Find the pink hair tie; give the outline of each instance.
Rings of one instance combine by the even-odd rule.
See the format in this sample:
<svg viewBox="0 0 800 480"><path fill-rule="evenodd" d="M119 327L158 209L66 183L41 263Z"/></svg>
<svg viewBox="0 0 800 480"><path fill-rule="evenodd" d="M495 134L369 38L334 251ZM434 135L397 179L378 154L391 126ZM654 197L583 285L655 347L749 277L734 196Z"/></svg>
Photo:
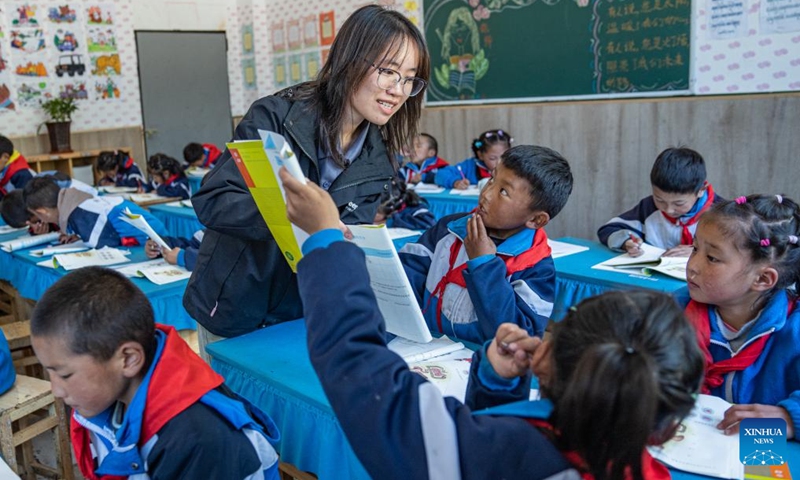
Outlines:
<svg viewBox="0 0 800 480"><path fill-rule="evenodd" d="M768 247L770 246L770 242L769 238L765 238L760 241L760 245L763 247Z"/></svg>
<svg viewBox="0 0 800 480"><path fill-rule="evenodd" d="M783 199L782 195L776 194L775 196L779 204L782 204L783 200Z"/></svg>
<svg viewBox="0 0 800 480"><path fill-rule="evenodd" d="M741 196L735 199L736 204L740 205L745 204L747 200L745 196Z"/></svg>
<svg viewBox="0 0 800 480"><path fill-rule="evenodd" d="M794 235L789 235L788 238L788 243L796 245L798 244L798 237Z"/></svg>

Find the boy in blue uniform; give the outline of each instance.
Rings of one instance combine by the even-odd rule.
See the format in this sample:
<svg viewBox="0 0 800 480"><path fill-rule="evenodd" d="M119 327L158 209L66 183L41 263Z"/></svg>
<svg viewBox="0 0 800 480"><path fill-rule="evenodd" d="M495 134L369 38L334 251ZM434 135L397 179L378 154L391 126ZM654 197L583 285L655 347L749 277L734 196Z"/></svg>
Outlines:
<svg viewBox="0 0 800 480"><path fill-rule="evenodd" d="M278 458L270 443L279 440L276 428L270 418L223 386L224 379L203 362L178 335L174 328L154 323L152 307L142 291L118 272L97 267L88 267L66 275L48 289L37 304L31 319L31 342L37 357L49 373L53 394L72 408L71 437L77 463L85 478L95 479L107 476L150 478L278 479Z"/></svg>
<svg viewBox="0 0 800 480"><path fill-rule="evenodd" d="M197 230L191 238L165 236L161 237L170 248L167 250L162 249L157 243L150 239L147 240L145 248L147 257L153 259L162 256L169 264L176 265L183 267L190 271L194 269L199 251L205 232L205 230Z"/></svg>
<svg viewBox="0 0 800 480"><path fill-rule="evenodd" d="M119 151L102 151L98 156L96 163L96 169L101 177L98 183L101 186L111 186L134 187L142 191L145 184L145 179L140 170L132 158L127 153Z"/></svg>
<svg viewBox="0 0 800 480"><path fill-rule="evenodd" d="M14 190L4 197L0 203L0 214L7 225L16 228L22 228L28 226L31 234L35 235L59 230L56 224L42 223L39 219L26 208L24 196L22 190ZM97 196L97 191L92 187L78 180L72 179L67 175L61 172L53 171L47 171L36 174L36 177L51 177L58 184L60 188L75 188L93 196Z"/></svg>
<svg viewBox="0 0 800 480"><path fill-rule="evenodd" d="M411 161L399 169L399 174L407 184L428 183L434 183L436 174L440 168L448 167L450 165L446 161L438 156L438 143L432 135L425 133L421 133L414 139L413 151Z"/></svg>
<svg viewBox="0 0 800 480"><path fill-rule="evenodd" d="M15 150L12 142L6 137L0 135L0 199L12 191L23 188L28 181L34 176L34 172L30 167L25 158L21 153Z"/></svg>
<svg viewBox="0 0 800 480"><path fill-rule="evenodd" d="M166 229L161 221L137 205L120 197L111 196L95 197L74 188L61 189L51 177L38 177L29 182L24 191L27 209L45 223L55 223L65 235L76 235L92 248L145 245L147 237L144 233L120 219L126 208L136 214L143 215L156 233L166 235Z"/></svg>
<svg viewBox="0 0 800 480"><path fill-rule="evenodd" d="M532 335L541 336L552 312L555 289L555 269L543 227L564 208L572 189L573 179L568 162L557 152L540 146L518 146L506 151L496 168L493 177L481 193L478 207L472 214L458 214L444 217L415 243L406 244L399 254L431 331L480 344L492 336L501 322L513 322Z"/></svg>
<svg viewBox="0 0 800 480"><path fill-rule="evenodd" d="M626 252L633 257L643 254L639 247L643 242L667 250L664 256L687 256L691 253L692 239L701 215L715 203L725 200L716 195L712 187L706 180L706 168L702 156L691 148L669 148L660 153L652 168L650 176L653 194L641 200L637 206L610 220L598 230L598 236L601 242L613 250Z"/></svg>

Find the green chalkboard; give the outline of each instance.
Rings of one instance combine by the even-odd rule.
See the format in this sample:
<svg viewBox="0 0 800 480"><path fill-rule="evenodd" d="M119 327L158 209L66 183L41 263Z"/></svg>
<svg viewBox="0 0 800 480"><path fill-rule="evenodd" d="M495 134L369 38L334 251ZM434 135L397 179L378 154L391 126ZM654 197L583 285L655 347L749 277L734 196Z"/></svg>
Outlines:
<svg viewBox="0 0 800 480"><path fill-rule="evenodd" d="M690 31L691 7L690 0L424 0L424 29L431 56L432 76L427 92L427 103L493 102L565 97L657 94L689 90Z"/></svg>

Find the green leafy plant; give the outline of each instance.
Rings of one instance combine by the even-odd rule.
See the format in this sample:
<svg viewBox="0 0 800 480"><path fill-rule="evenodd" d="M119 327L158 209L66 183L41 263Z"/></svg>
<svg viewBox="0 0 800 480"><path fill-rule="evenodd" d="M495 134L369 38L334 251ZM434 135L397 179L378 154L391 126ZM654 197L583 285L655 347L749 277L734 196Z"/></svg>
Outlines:
<svg viewBox="0 0 800 480"><path fill-rule="evenodd" d="M72 114L79 108L74 98L52 98L45 101L41 102L41 106L48 116L50 122L62 122L71 121Z"/></svg>

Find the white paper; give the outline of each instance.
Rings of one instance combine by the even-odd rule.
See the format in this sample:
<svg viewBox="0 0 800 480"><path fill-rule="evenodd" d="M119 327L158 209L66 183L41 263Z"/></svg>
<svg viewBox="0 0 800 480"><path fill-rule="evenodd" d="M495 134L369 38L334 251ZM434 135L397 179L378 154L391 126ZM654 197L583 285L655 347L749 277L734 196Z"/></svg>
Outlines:
<svg viewBox="0 0 800 480"><path fill-rule="evenodd" d="M762 34L791 32L800 30L800 0L760 0L760 25Z"/></svg>
<svg viewBox="0 0 800 480"><path fill-rule="evenodd" d="M170 249L166 242L161 238L159 234L154 231L143 215L133 213L126 207L122 214L119 218L123 221L143 232L153 241L163 248Z"/></svg>
<svg viewBox="0 0 800 480"><path fill-rule="evenodd" d="M180 202L182 201L173 201L175 202L170 202L163 205L173 207L179 207L177 208L183 207L183 204Z"/></svg>
<svg viewBox="0 0 800 480"><path fill-rule="evenodd" d="M190 177L201 178L205 176L206 174L210 172L210 169L197 167L191 167L185 170L186 175Z"/></svg>
<svg viewBox="0 0 800 480"><path fill-rule="evenodd" d="M72 243L48 247L43 249L33 250L29 254L40 257L53 255L63 253L72 253L87 250L91 248L82 241L77 241Z"/></svg>
<svg viewBox="0 0 800 480"><path fill-rule="evenodd" d="M726 39L742 37L746 35L747 29L746 0L708 0L709 17L707 30L710 38L717 39Z"/></svg>
<svg viewBox="0 0 800 480"><path fill-rule="evenodd" d="M130 278L135 277L142 277L144 276L138 272L146 267L169 265L164 258L157 258L152 260L113 267L109 267L114 269L125 276Z"/></svg>
<svg viewBox="0 0 800 480"><path fill-rule="evenodd" d="M180 204L185 207L193 208L192 200L190 199L185 199L180 201Z"/></svg>
<svg viewBox="0 0 800 480"><path fill-rule="evenodd" d="M162 285L188 279L190 278L191 272L184 268L176 265L164 264L166 265L152 265L139 269L138 273L157 285Z"/></svg>
<svg viewBox="0 0 800 480"><path fill-rule="evenodd" d="M59 239L60 234L57 231L45 234L24 236L11 240L0 242L0 248L7 252L11 252L39 245L50 243Z"/></svg>
<svg viewBox="0 0 800 480"><path fill-rule="evenodd" d="M435 184L417 183L419 184L413 185L413 191L414 190L419 193L441 193L445 191L445 189ZM410 184L408 188L412 188Z"/></svg>
<svg viewBox="0 0 800 480"><path fill-rule="evenodd" d="M666 250L644 243L643 243L638 246L643 252L641 256L633 257L626 253L625 253L601 263L609 266L622 266L634 264L657 263Z"/></svg>
<svg viewBox="0 0 800 480"><path fill-rule="evenodd" d="M403 228L388 228L388 232L391 239L394 240L402 238L410 237L411 236L420 235L423 231L414 230Z"/></svg>
<svg viewBox="0 0 800 480"><path fill-rule="evenodd" d="M663 445L647 448L653 457L676 469L716 477L741 480L744 476L744 466L739 459L739 435L726 435L715 426L724 418L724 412L732 405L723 399L707 395L699 395L693 410L681 424L675 437Z"/></svg>
<svg viewBox="0 0 800 480"><path fill-rule="evenodd" d="M385 320L387 331L396 335L422 343L430 342L432 338L404 269L385 226L351 225L349 227L353 235L353 241L366 253L366 264L370 277L370 283L377 300L379 309Z"/></svg>
<svg viewBox="0 0 800 480"><path fill-rule="evenodd" d="M548 244L551 249L551 257L554 259L578 253L589 250L589 247L582 246L564 242L548 239Z"/></svg>
<svg viewBox="0 0 800 480"><path fill-rule="evenodd" d="M98 186L97 189L100 192L111 194L131 193L135 193L138 189L136 187L118 186Z"/></svg>
<svg viewBox="0 0 800 480"><path fill-rule="evenodd" d="M130 259L126 257L124 253L116 248L105 247L99 250L93 249L82 252L65 254L56 254L53 258L53 264L61 266L68 271L89 266L106 266L130 262Z"/></svg>
<svg viewBox="0 0 800 480"><path fill-rule="evenodd" d="M133 193L126 196L129 200L135 203L143 203L155 201L166 198L159 195L155 193Z"/></svg>
<svg viewBox="0 0 800 480"><path fill-rule="evenodd" d="M479 196L481 192L477 185L471 185L466 189L461 190L459 189L454 189L450 190L450 195L469 196Z"/></svg>
<svg viewBox="0 0 800 480"><path fill-rule="evenodd" d="M408 363L412 363L430 359L451 353L465 348L461 342L455 342L446 336L442 336L427 343L421 343L412 341L402 337L398 337L389 342L387 346L388 348L399 355Z"/></svg>
<svg viewBox="0 0 800 480"><path fill-rule="evenodd" d="M54 264L52 260L53 259L48 258L48 259L43 260L36 263L36 265L43 267L52 269L56 269L57 268Z"/></svg>

